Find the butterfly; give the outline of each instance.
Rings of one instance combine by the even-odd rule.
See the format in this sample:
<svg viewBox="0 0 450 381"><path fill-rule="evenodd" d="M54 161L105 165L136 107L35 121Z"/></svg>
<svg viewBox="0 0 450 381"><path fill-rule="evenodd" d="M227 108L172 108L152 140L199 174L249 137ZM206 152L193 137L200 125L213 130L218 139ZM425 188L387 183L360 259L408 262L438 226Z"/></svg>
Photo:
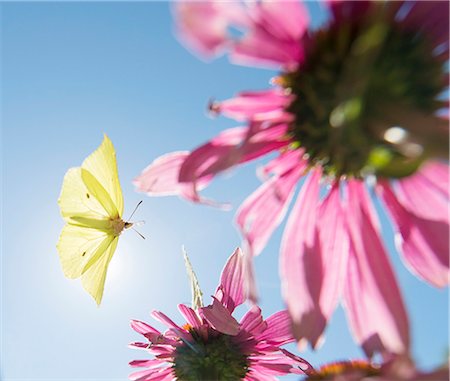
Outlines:
<svg viewBox="0 0 450 381"><path fill-rule="evenodd" d="M123 208L123 196L119 181L114 147L110 139L105 134L103 141L99 147L83 161L81 167L71 168L65 174L60 196L58 202L62 216L66 223L61 232L57 246L62 267L65 276L72 279L81 277L81 281L84 288L96 301L98 306L101 303L108 266L117 246L119 235L126 229L130 228L133 223L122 220Z"/></svg>

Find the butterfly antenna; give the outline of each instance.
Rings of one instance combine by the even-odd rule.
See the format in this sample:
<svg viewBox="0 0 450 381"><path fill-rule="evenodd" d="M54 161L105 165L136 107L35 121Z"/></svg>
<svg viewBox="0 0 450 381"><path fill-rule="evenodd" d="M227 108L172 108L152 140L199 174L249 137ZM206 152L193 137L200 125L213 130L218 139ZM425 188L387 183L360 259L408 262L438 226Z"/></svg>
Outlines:
<svg viewBox="0 0 450 381"><path fill-rule="evenodd" d="M130 221L132 217L140 205L142 204L143 200L142 200L139 202L138 203L133 211L127 221Z"/></svg>
<svg viewBox="0 0 450 381"><path fill-rule="evenodd" d="M132 226L132 230L134 230L141 238L145 240L145 237L138 231L134 228Z"/></svg>

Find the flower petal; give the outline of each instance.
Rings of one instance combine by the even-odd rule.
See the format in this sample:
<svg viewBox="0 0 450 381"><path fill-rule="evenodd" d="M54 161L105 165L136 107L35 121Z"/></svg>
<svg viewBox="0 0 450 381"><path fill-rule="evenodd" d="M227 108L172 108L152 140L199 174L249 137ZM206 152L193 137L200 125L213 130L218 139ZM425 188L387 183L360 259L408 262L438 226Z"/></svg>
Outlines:
<svg viewBox="0 0 450 381"><path fill-rule="evenodd" d="M179 177L180 182L194 183L198 180L208 175L214 175L235 165L249 161L282 147L288 143L284 138L287 126L278 126L270 128L262 129L258 123L253 123L248 127L238 127L226 130L221 133L209 142L193 151L186 159L181 167Z"/></svg>
<svg viewBox="0 0 450 381"><path fill-rule="evenodd" d="M221 275L220 284L216 293L216 298L220 297L219 300L222 304L231 314L235 308L241 304L246 300L245 287L245 260L244 255L241 249L237 248L227 261L226 265L225 265Z"/></svg>
<svg viewBox="0 0 450 381"><path fill-rule="evenodd" d="M239 94L235 97L221 102L214 102L211 106L211 110L214 112L219 112L229 117L239 121L254 120L264 120L280 118L285 114L284 110L292 100L292 95L287 95L286 92L277 88L268 90L251 92L244 92Z"/></svg>
<svg viewBox="0 0 450 381"><path fill-rule="evenodd" d="M318 245L318 240L316 227L317 207L319 203L319 182L321 175L321 169L315 169L306 180L302 187L297 200L287 222L281 245L281 256L280 260L283 295L292 320L294 337L299 340L305 338L310 342L312 346L316 346L326 324L326 320L319 306L320 291L322 280L320 257L320 249Z"/></svg>
<svg viewBox="0 0 450 381"><path fill-rule="evenodd" d="M268 180L244 201L238 210L236 216L236 222L250 249L251 254L257 255L262 251L273 232L283 219L294 193L296 185L306 166L306 162L298 161L298 168L291 169L278 176L274 176Z"/></svg>
<svg viewBox="0 0 450 381"><path fill-rule="evenodd" d="M326 320L330 318L338 302L343 290L346 274L349 243L339 192L339 183L335 183L327 196L321 204L318 211L318 217L317 222L320 227L318 227L320 244L320 250L322 269L322 282L320 294L320 308Z"/></svg>
<svg viewBox="0 0 450 381"><path fill-rule="evenodd" d="M179 310L186 320L191 326L195 328L199 328L202 324L200 318L196 312L191 308L183 304L179 304L178 307Z"/></svg>
<svg viewBox="0 0 450 381"><path fill-rule="evenodd" d="M257 339L261 341L266 341L272 344L277 346L286 344L294 341L291 329L291 320L288 312L284 310L276 313L272 315L266 319L267 327L263 333Z"/></svg>
<svg viewBox="0 0 450 381"><path fill-rule="evenodd" d="M394 226L398 233L397 242L399 252L402 253L404 261L408 264L412 272L426 281L438 287L443 287L450 283L449 248L449 225L441 221L424 219L412 213L407 209L401 205L388 183L382 182L378 187L385 204L394 222Z"/></svg>
<svg viewBox="0 0 450 381"><path fill-rule="evenodd" d="M172 367L164 367L166 368L150 369L141 371L130 374L129 379L133 381L165 381L171 379L172 375Z"/></svg>
<svg viewBox="0 0 450 381"><path fill-rule="evenodd" d="M213 304L209 306L200 308L200 310L204 317L212 327L216 330L220 332L228 335L235 336L239 333L239 323L232 317L230 312L215 298L213 296Z"/></svg>
<svg viewBox="0 0 450 381"><path fill-rule="evenodd" d="M442 194L448 198L449 188L449 178L450 172L449 165L436 161L428 161L422 167L417 174L421 175L433 187L438 189Z"/></svg>
<svg viewBox="0 0 450 381"><path fill-rule="evenodd" d="M409 348L409 327L407 315L397 283L385 249L379 235L377 218L371 207L371 201L365 187L364 183L358 180L348 181L348 197L347 220L350 239L350 254L348 260L348 270L344 292L345 308L354 335L368 356L372 356L376 352L406 353Z"/></svg>
<svg viewBox="0 0 450 381"><path fill-rule="evenodd" d="M426 219L443 221L448 224L449 220L449 200L448 187L446 192L442 192L442 187L444 187L447 179L448 182L448 177L439 178L431 177L429 171L426 178L420 171L418 173L396 182L398 190L397 197L400 203L407 209L418 216ZM441 186L436 186L437 182L441 182Z"/></svg>
<svg viewBox="0 0 450 381"><path fill-rule="evenodd" d="M205 58L212 58L222 53L230 43L230 39L228 35L228 29L233 23L239 25L245 24L247 18L243 8L240 4L233 2L203 1L199 2L193 1L180 1L175 3L173 10L176 22L176 32L181 41Z"/></svg>
<svg viewBox="0 0 450 381"><path fill-rule="evenodd" d="M178 182L179 171L181 166L189 155L189 151L179 151L163 155L154 160L133 182L134 184L140 192L144 192L150 195L176 195L180 193L183 185Z"/></svg>
<svg viewBox="0 0 450 381"><path fill-rule="evenodd" d="M253 306L243 317L240 322L241 329L249 333L253 336L257 336L266 329L267 325L263 318L261 313L261 309L257 306Z"/></svg>
<svg viewBox="0 0 450 381"><path fill-rule="evenodd" d="M137 332L145 336L145 335L150 334L161 334L160 332L146 323L138 320L131 320L131 327Z"/></svg>
<svg viewBox="0 0 450 381"><path fill-rule="evenodd" d="M299 42L305 31L309 23L308 13L301 2L293 1L287 2L258 2L249 7L250 14L253 20L244 36L236 45L231 54L232 60L245 65L249 65L278 67L282 66L291 69L295 68L301 60L303 56L302 46Z"/></svg>

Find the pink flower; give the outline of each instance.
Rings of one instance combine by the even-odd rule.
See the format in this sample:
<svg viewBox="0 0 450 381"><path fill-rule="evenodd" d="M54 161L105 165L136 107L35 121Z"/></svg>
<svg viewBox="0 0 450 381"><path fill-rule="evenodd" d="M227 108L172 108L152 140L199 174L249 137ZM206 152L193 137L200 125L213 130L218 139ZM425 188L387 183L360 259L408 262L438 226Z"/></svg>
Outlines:
<svg viewBox="0 0 450 381"><path fill-rule="evenodd" d="M380 365L361 360L345 361L327 364L312 372L304 381L403 381L442 381L449 380L448 364L442 368L429 372L422 372L417 370L412 360L406 356L394 356Z"/></svg>
<svg viewBox="0 0 450 381"><path fill-rule="evenodd" d="M281 348L281 346L294 341L290 328L290 319L286 311L281 311L264 320L259 307L253 306L242 318L239 323L232 315L233 311L246 300L244 288L245 280L245 258L239 247L228 260L223 270L220 282L211 305L203 307L201 300L195 297L202 294L199 290L193 292L194 308L181 304L177 307L188 323L181 327L160 311L152 312L154 318L168 326L168 330L162 333L144 322L132 320L131 327L146 338L147 342L131 343L131 347L142 349L153 355L153 359L131 361L130 366L148 368L130 375L131 380L142 381L193 380L197 381L218 380L228 381L245 380L250 381L277 380L276 375L297 374L307 374L313 371L311 365L303 359ZM199 288L194 274L193 289Z"/></svg>
<svg viewBox="0 0 450 381"><path fill-rule="evenodd" d="M178 29L187 44L204 55L216 55L228 49L231 59L239 63L280 68L281 74L273 80L274 87L264 91L241 93L235 98L211 104L211 111L245 122L245 126L227 130L173 164L165 156L152 163L135 181L138 190L155 196L168 189L195 202L202 202L198 193L217 173L274 152L279 154L259 171L264 184L243 202L237 213L237 222L249 251L256 256L263 250L273 232L285 217L300 182L300 192L289 215L281 244L281 270L283 295L292 319L295 338L316 346L338 302L342 300L354 336L369 356L377 352L407 353L409 346L408 319L399 288L382 239L374 202L377 198L382 201L391 219L397 238L398 249L405 263L414 274L434 286L443 287L449 283L448 142L448 120L439 116L449 103L441 100L448 84L448 2L406 2L328 1L332 17L320 30L308 30L309 20L305 7L297 1L238 3L227 13L215 2L182 2L175 7ZM207 10L211 21L202 28L190 26L193 19ZM239 39L228 34L231 25L244 31ZM159 176L162 167L169 182Z"/></svg>

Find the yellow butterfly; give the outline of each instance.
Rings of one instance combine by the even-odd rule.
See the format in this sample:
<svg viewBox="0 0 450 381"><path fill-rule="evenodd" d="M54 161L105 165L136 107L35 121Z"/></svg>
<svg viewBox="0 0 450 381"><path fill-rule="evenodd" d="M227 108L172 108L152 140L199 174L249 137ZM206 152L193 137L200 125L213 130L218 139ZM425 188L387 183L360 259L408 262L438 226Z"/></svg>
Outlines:
<svg viewBox="0 0 450 381"><path fill-rule="evenodd" d="M102 299L107 270L108 266L117 246L119 236L124 229L130 228L133 224L122 220L123 208L123 197L118 177L115 150L109 138L105 135L102 144L91 155L86 158L80 167L69 169L65 175L60 196L58 202L62 216L67 223L62 230L57 247L61 263L65 276L71 279L81 277L83 287L95 300L99 306Z"/></svg>

